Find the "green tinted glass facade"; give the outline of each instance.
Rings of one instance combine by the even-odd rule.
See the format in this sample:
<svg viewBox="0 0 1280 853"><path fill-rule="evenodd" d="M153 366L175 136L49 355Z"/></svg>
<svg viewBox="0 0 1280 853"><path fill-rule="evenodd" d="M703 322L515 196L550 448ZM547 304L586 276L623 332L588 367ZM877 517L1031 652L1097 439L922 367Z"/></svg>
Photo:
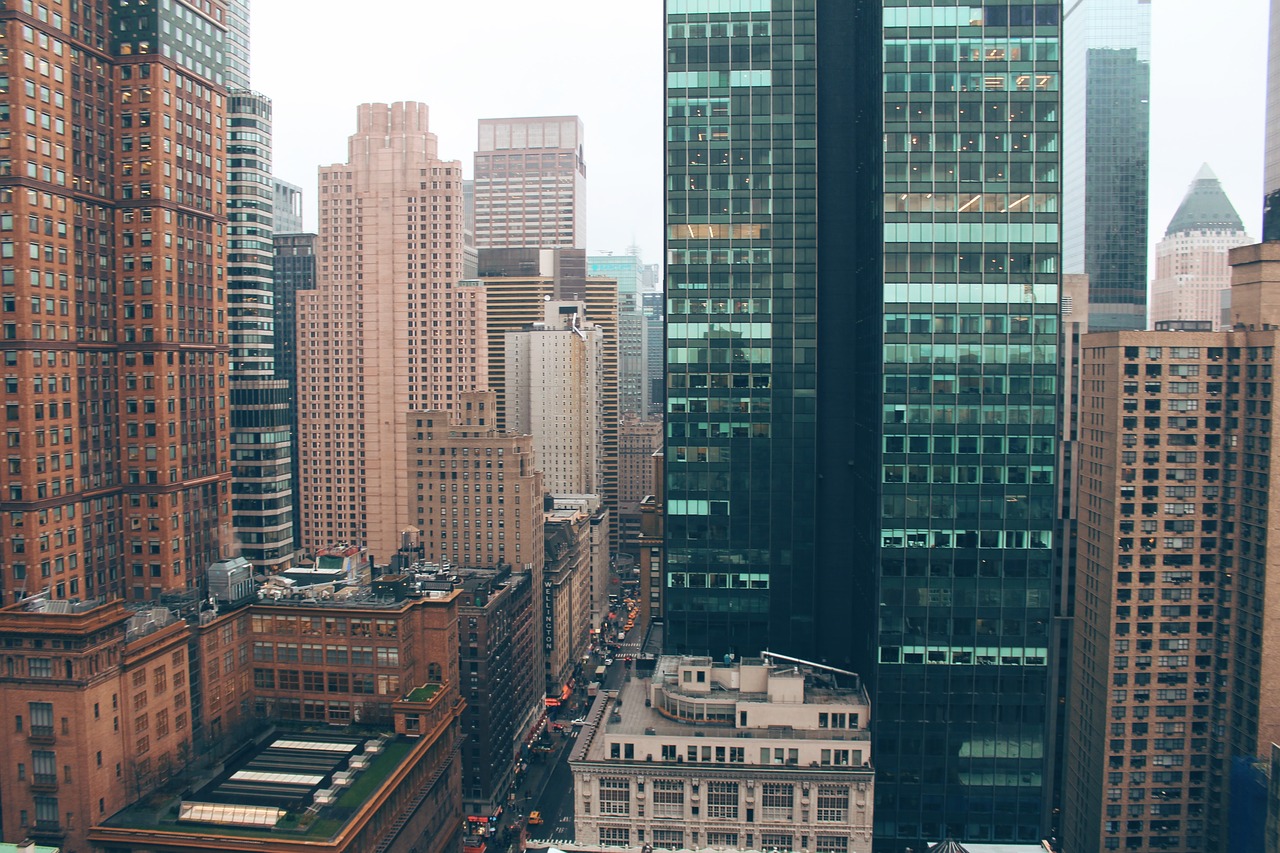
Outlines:
<svg viewBox="0 0 1280 853"><path fill-rule="evenodd" d="M816 431L816 94L814 3L755 0L668 0L667 7L667 498L666 646L673 651L722 655L790 645L797 631L806 647L813 630L814 450ZM789 613L782 630L771 632L770 613Z"/></svg>
<svg viewBox="0 0 1280 853"><path fill-rule="evenodd" d="M950 836L969 842L1035 842L1040 838L1053 557L1059 236L1059 7L1058 3L917 4L888 0L883 11L884 107L884 283L879 655L875 689L878 846L893 851Z"/></svg>

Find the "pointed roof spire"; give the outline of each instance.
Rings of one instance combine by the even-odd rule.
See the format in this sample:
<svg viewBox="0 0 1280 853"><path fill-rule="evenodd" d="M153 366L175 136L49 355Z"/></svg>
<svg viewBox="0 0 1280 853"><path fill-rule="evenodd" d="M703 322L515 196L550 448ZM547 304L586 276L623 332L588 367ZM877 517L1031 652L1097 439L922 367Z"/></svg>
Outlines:
<svg viewBox="0 0 1280 853"><path fill-rule="evenodd" d="M1213 170L1205 163L1201 167L1190 185L1177 211L1169 223L1165 236L1167 237L1179 232L1206 230L1225 230L1244 231L1242 220L1227 196Z"/></svg>

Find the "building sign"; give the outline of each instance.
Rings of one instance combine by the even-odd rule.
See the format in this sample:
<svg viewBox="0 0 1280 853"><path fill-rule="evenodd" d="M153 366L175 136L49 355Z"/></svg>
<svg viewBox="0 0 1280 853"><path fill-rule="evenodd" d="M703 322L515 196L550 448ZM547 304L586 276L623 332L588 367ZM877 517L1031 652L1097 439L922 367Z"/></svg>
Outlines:
<svg viewBox="0 0 1280 853"><path fill-rule="evenodd" d="M553 647L554 634L553 625L553 585L551 581L544 581L544 650L551 651Z"/></svg>

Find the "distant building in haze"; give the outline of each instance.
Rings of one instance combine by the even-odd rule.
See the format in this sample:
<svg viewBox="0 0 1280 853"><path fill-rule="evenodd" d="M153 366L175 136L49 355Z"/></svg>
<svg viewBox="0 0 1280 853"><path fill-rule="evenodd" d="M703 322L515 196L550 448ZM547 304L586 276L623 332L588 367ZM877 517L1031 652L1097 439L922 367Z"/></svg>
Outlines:
<svg viewBox="0 0 1280 853"><path fill-rule="evenodd" d="M1223 323L1224 297L1229 297L1231 280L1228 253L1230 249L1251 242L1241 219L1212 170L1205 164L1199 170L1167 228L1164 238L1156 245L1156 275L1151 288L1150 320L1152 325L1172 321L1197 321L1209 323L1211 329L1227 325Z"/></svg>
<svg viewBox="0 0 1280 853"><path fill-rule="evenodd" d="M276 234L294 234L303 232L303 191L300 187L277 178L272 179L273 192L274 230Z"/></svg>
<svg viewBox="0 0 1280 853"><path fill-rule="evenodd" d="M1148 249L1151 1L1147 0L1085 0L1063 6L1063 101L1062 148L1063 176L1062 237L1064 273L1089 276L1092 331L1145 328L1147 304L1147 259ZM1017 54L1034 49L1028 43L995 48ZM1029 57L1010 55L1008 59L1015 62Z"/></svg>
<svg viewBox="0 0 1280 853"><path fill-rule="evenodd" d="M299 442L301 449L302 548L311 551L340 542L365 545L385 561L400 547L401 532L411 526L408 493L407 425L411 411L457 411L462 394L483 388L487 373L483 289L459 283L463 272L462 176L460 163L438 159L436 136L428 130L428 107L421 103L365 104L358 109L358 130L349 138L349 162L321 168L316 290L298 292ZM360 225L348 228L347 217L360 219Z"/></svg>
<svg viewBox="0 0 1280 853"><path fill-rule="evenodd" d="M586 169L583 151L583 123L577 116L481 119L478 126L478 147L475 155L474 184L475 245L479 248L545 248L566 247L585 248L585 203Z"/></svg>

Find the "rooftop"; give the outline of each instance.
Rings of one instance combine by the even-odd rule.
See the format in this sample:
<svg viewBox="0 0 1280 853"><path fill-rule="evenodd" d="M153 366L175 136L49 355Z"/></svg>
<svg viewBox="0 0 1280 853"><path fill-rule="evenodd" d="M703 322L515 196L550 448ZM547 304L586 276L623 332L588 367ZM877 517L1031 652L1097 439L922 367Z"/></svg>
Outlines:
<svg viewBox="0 0 1280 853"><path fill-rule="evenodd" d="M342 732L279 732L226 766L217 776L184 797L173 794L153 796L122 810L101 824L107 828L156 830L203 835L259 836L302 841L326 840L338 834L409 755L416 742L387 732L352 733L347 729Z"/></svg>
<svg viewBox="0 0 1280 853"><path fill-rule="evenodd" d="M866 741L870 732L864 727L842 729L818 728L793 710L799 706L830 707L835 713L847 709L869 721L868 695L856 675L791 666L748 658L732 664L712 663L710 658L667 656L659 658L651 677L628 677L617 691L601 692L587 714L587 724L572 753L571 760L599 760L605 754L604 735L737 738L825 741ZM710 683L697 690L682 684L679 676L691 668L707 669ZM764 720L766 724L738 725L738 713L745 705L755 708L773 707L776 713L749 711L752 720ZM682 713L698 717L680 719ZM734 684L750 689L735 689Z"/></svg>
<svg viewBox="0 0 1280 853"><path fill-rule="evenodd" d="M1203 164L1191 183L1178 209L1168 225L1164 236L1168 237L1180 232L1210 230L1244 231L1243 222L1222 187L1221 182L1207 164Z"/></svg>

